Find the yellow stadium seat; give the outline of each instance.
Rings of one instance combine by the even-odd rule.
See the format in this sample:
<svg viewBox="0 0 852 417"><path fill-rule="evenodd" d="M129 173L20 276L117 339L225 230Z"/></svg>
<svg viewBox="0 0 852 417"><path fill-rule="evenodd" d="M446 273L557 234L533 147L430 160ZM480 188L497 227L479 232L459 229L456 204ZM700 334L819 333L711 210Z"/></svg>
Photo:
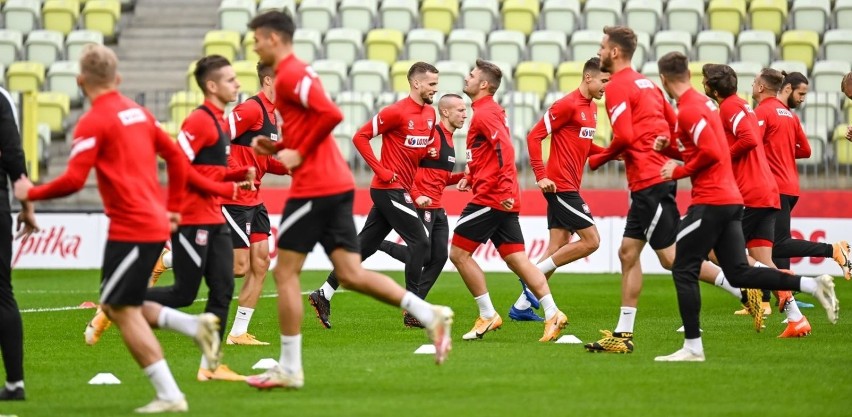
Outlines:
<svg viewBox="0 0 852 417"><path fill-rule="evenodd" d="M456 19L459 13L459 5L457 0L424 0L421 6L420 11L422 22L422 27L428 29L435 29L441 31L444 35L448 35L453 28Z"/></svg>
<svg viewBox="0 0 852 417"><path fill-rule="evenodd" d="M202 92L201 88L198 86L194 76L194 69L195 71L197 61L192 61L189 65L186 75L187 77L187 90L200 93Z"/></svg>
<svg viewBox="0 0 852 417"><path fill-rule="evenodd" d="M693 87L700 92L704 93L702 67L709 62L693 61L695 62L689 62L688 66L690 73L690 80Z"/></svg>
<svg viewBox="0 0 852 417"><path fill-rule="evenodd" d="M117 26L120 18L121 6L119 0L88 0L83 9L83 25L85 29L101 32L106 37L111 38L116 36L117 32Z"/></svg>
<svg viewBox="0 0 852 417"><path fill-rule="evenodd" d="M711 0L707 9L707 13L709 24L709 29L728 31L735 35L739 33L745 20L746 14L746 4L745 0Z"/></svg>
<svg viewBox="0 0 852 417"><path fill-rule="evenodd" d="M535 29L540 9L540 4L538 0L505 0L503 3L502 16L503 14L503 25L505 30L513 30L521 32L528 36Z"/></svg>
<svg viewBox="0 0 852 417"><path fill-rule="evenodd" d="M242 42L243 50L243 55L245 58L245 60L252 61L259 61L259 57L254 50L255 41L254 37L253 32L247 32Z"/></svg>
<svg viewBox="0 0 852 417"><path fill-rule="evenodd" d="M241 46L240 34L236 31L214 30L207 33L204 38L204 55L207 56L216 54L224 57L231 61L236 58Z"/></svg>
<svg viewBox="0 0 852 417"><path fill-rule="evenodd" d="M407 75L409 70L416 61L397 61L391 65L391 81L394 92L407 92L411 90L408 82Z"/></svg>
<svg viewBox="0 0 852 417"><path fill-rule="evenodd" d="M799 61L805 64L809 71L813 66L816 55L819 49L819 36L816 32L810 31L787 31L782 35L780 44L782 60Z"/></svg>
<svg viewBox="0 0 852 417"><path fill-rule="evenodd" d="M75 27L79 16L80 4L78 0L47 0L44 4L42 9L43 25L43 29L52 30L60 32L64 35L68 35Z"/></svg>
<svg viewBox="0 0 852 417"><path fill-rule="evenodd" d="M375 29L368 32L366 39L366 55L368 60L382 61L390 66L396 61L403 46L403 36L402 32L392 29Z"/></svg>
<svg viewBox="0 0 852 417"><path fill-rule="evenodd" d="M236 73L240 86L240 91L245 92L252 95L260 90L260 80L258 79L257 68L257 61L248 61L244 60L242 61L236 61L232 63L232 65Z"/></svg>
<svg viewBox="0 0 852 417"><path fill-rule="evenodd" d="M37 96L38 108L37 118L39 122L48 124L52 133L60 133L64 131L63 123L70 110L70 100L67 94L59 92L39 92Z"/></svg>
<svg viewBox="0 0 852 417"><path fill-rule="evenodd" d="M594 139L594 143L600 146L608 146L612 139L612 128L607 111L606 110L604 97L599 100L596 100L597 110L597 124Z"/></svg>
<svg viewBox="0 0 852 417"><path fill-rule="evenodd" d="M180 130L180 126L177 122L173 121L161 122L160 126L171 138L176 139L178 135Z"/></svg>
<svg viewBox="0 0 852 417"><path fill-rule="evenodd" d="M838 139L835 135L834 145L835 143L835 154L836 160L838 164L847 165L852 165L852 142L845 139L845 130L842 138ZM840 126L845 128L847 126Z"/></svg>
<svg viewBox="0 0 852 417"><path fill-rule="evenodd" d="M205 97L200 92L188 91L180 91L173 94L169 101L169 108L171 119L174 123L182 124L184 119L197 107L203 103Z"/></svg>
<svg viewBox="0 0 852 417"><path fill-rule="evenodd" d="M6 85L10 91L26 92L29 91L39 91L44 82L45 76L45 69L43 64L37 62L21 61L11 63L6 73Z"/></svg>
<svg viewBox="0 0 852 417"><path fill-rule="evenodd" d="M583 78L583 67L585 63L580 61L571 61L567 62L564 62L559 65L557 69L556 76L557 77L559 90L563 92L570 92L577 88Z"/></svg>
<svg viewBox="0 0 852 417"><path fill-rule="evenodd" d="M519 64L516 70L515 77L517 90L523 92L532 92L538 94L539 100L543 99L545 95L551 88L554 76L554 69L552 65L548 63L527 61Z"/></svg>
<svg viewBox="0 0 852 417"><path fill-rule="evenodd" d="M846 114L846 121L850 123L852 123L852 99L848 99L844 101L844 106L843 104L844 111Z"/></svg>
<svg viewBox="0 0 852 417"><path fill-rule="evenodd" d="M749 7L749 12L752 30L766 30L772 32L777 37L781 35L787 20L787 0L751 0Z"/></svg>

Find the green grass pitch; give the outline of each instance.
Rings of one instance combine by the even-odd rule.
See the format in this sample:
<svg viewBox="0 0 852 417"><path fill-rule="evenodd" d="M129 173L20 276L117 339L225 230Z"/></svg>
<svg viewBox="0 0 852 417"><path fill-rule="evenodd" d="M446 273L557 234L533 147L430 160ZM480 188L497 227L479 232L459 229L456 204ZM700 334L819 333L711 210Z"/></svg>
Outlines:
<svg viewBox="0 0 852 417"><path fill-rule="evenodd" d="M490 294L505 323L502 329L472 343L460 339L476 318L477 308L457 273L444 273L430 295L430 301L450 305L455 311L454 348L446 364L437 368L430 355L413 355L415 349L428 341L422 331L403 328L401 312L349 291L338 294L333 302L331 331L321 328L307 302L303 329L306 384L304 390L260 392L241 383L195 381L200 355L192 341L169 332L157 332L169 364L190 405L190 416L572 416L576 415L677 416L852 416L852 321L843 310L838 325L829 325L822 308L804 309L813 326L813 335L802 339L778 339L783 317L776 313L768 317L764 333L753 332L750 318L732 315L739 302L718 289L702 284L705 363L655 363L652 357L673 352L682 345L674 288L670 276L646 276L636 327L636 352L629 355L589 354L580 345L539 343L542 324L509 322L506 311L519 293L518 281L508 274L488 274ZM85 346L82 333L94 310L32 311L76 306L87 300L97 301L99 271L15 271L13 281L25 322L26 403L0 403L0 415L37 416L123 416L154 398L153 389L124 347L116 330L111 328L95 347ZM620 277L613 275L556 274L550 283L558 305L568 314L570 324L563 334L574 334L585 342L598 339L598 329L611 329L616 324L620 295ZM279 346L273 282L270 274L249 330L261 340L272 342L270 346L225 346L225 363L240 373L253 374L251 366L261 358L278 358ZM113 372L123 383L119 385L93 386L86 382L99 372ZM852 282L836 281L841 306L852 306ZM326 274L312 271L303 275L303 290L317 288ZM196 302L188 311L199 312L204 303ZM812 297L802 294L801 300L816 303ZM163 284L171 282L171 272L164 275ZM400 282L403 273L391 274Z"/></svg>

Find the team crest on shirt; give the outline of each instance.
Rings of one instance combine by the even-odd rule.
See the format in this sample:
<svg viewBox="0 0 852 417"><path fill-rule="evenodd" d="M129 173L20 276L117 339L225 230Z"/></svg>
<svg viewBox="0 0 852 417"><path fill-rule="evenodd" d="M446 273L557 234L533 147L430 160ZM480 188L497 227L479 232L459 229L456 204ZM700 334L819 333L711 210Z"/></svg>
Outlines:
<svg viewBox="0 0 852 417"><path fill-rule="evenodd" d="M583 211L588 214L590 214L590 210L587 204L584 203L582 206Z"/></svg>
<svg viewBox="0 0 852 417"><path fill-rule="evenodd" d="M206 246L208 242L208 231L203 229L197 231L195 239L195 243L200 246Z"/></svg>
<svg viewBox="0 0 852 417"><path fill-rule="evenodd" d="M424 221L428 223L431 222L432 217L431 215L431 211L425 211L424 214Z"/></svg>
<svg viewBox="0 0 852 417"><path fill-rule="evenodd" d="M433 128L433 119L428 119L427 121L427 125L430 130Z"/></svg>
<svg viewBox="0 0 852 417"><path fill-rule="evenodd" d="M404 198L406 202L406 203L413 204L412 198L411 197L409 193L404 193Z"/></svg>
<svg viewBox="0 0 852 417"><path fill-rule="evenodd" d="M408 124L408 128L409 130L413 130L414 128L414 124L413 120L409 120Z"/></svg>
<svg viewBox="0 0 852 417"><path fill-rule="evenodd" d="M582 121L586 121L587 119L585 113L586 112L581 112L581 119Z"/></svg>

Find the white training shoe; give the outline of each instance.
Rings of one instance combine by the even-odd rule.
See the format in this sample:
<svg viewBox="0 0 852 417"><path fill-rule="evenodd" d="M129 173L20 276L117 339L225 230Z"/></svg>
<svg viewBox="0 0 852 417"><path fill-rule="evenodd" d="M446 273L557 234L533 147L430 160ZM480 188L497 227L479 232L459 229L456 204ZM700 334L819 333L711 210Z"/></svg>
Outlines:
<svg viewBox="0 0 852 417"><path fill-rule="evenodd" d="M449 307L441 306L432 306L434 316L434 320L430 324L426 326L426 333L435 346L435 362L439 365L445 361L452 347L451 334L451 326L453 322L454 313Z"/></svg>
<svg viewBox="0 0 852 417"><path fill-rule="evenodd" d="M209 370L213 371L217 369L221 360L220 353L220 339L218 331L219 329L219 319L213 313L203 313L198 315L199 323L199 327L194 339L196 343L199 347L209 366Z"/></svg>
<svg viewBox="0 0 852 417"><path fill-rule="evenodd" d="M155 399L147 405L134 409L136 413L148 414L168 412L188 412L188 402L183 398L181 399L172 401L159 399Z"/></svg>
<svg viewBox="0 0 852 417"><path fill-rule="evenodd" d="M669 355L665 356L659 356L655 357L655 362L705 362L705 357L703 352L697 354L690 350L685 348L682 348L677 351Z"/></svg>
<svg viewBox="0 0 852 417"><path fill-rule="evenodd" d="M816 293L814 295L815 297L826 311L828 319L832 324L836 324L838 318L839 308L839 302L835 293L835 286L832 276L826 274L818 277L816 279L818 286Z"/></svg>
<svg viewBox="0 0 852 417"><path fill-rule="evenodd" d="M290 373L284 370L279 364L265 371L264 373L246 378L246 383L251 386L260 389L271 389L275 388L294 389L301 389L304 385L304 374L302 370L295 373Z"/></svg>

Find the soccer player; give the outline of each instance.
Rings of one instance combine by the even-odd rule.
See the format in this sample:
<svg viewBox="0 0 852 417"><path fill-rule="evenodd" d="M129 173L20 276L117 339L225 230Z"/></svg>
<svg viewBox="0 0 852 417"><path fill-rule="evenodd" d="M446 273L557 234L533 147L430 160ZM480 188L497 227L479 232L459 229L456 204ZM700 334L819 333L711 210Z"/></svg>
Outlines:
<svg viewBox="0 0 852 417"><path fill-rule="evenodd" d="M253 189L240 191L236 199L223 201L222 211L231 230L231 236L234 248L234 275L245 278L238 299L238 307L226 343L240 345L267 345L270 343L259 341L247 331L255 307L262 293L263 285L270 263L268 238L271 230L267 209L259 196L259 189L263 175L268 172L278 175L288 174L287 170L275 159L268 156L255 154L250 144L255 136L262 135L278 140L274 105L270 99L274 92L274 68L258 62L257 71L262 91L235 107L228 117L228 122L232 139L228 161L229 168L236 170L246 166L254 167L256 171Z"/></svg>
<svg viewBox="0 0 852 417"><path fill-rule="evenodd" d="M596 57L586 61L583 70L583 78L578 88L553 104L528 134L527 141L530 160L538 185L548 203L549 245L536 266L549 278L558 267L589 256L599 248L600 237L589 208L579 193L585 164L589 155L603 150L592 143L597 125L597 106L593 101L602 97L610 75L600 69L600 59ZM509 317L514 320L526 320L539 321L544 320L532 310L533 306L525 289L509 311ZM546 167L542 160L542 141L551 134L550 157ZM580 238L579 242L571 242L571 237L576 232Z"/></svg>
<svg viewBox="0 0 852 417"><path fill-rule="evenodd" d="M279 228L277 262L274 272L278 295L281 353L278 365L261 374L247 379L249 385L259 388L300 388L304 385L301 326L303 311L299 278L306 256L320 242L331 261L343 286L371 296L385 303L398 306L409 312L423 324L436 349L435 362L439 364L445 360L451 347L452 310L447 307L432 305L400 287L390 277L364 269L361 264L352 210L354 195L354 179L331 134L343 117L340 111L326 95L315 72L293 54L293 35L296 27L289 14L273 11L256 16L249 24L256 41L254 48L263 63L276 67L274 100L279 119L281 141L275 142L260 136L252 141L257 153L266 154L277 153L278 158L290 171L293 179Z"/></svg>
<svg viewBox="0 0 852 417"><path fill-rule="evenodd" d="M485 275L471 255L479 245L491 240L508 267L522 279L539 301L545 312L545 324L544 333L540 341L545 342L555 340L568 322L567 316L558 309L543 273L534 266L525 253L523 234L519 223L520 197L515 155L505 111L493 98L501 83L502 71L494 64L478 58L475 68L466 76L464 91L471 99L474 115L470 123L467 139L467 161L469 173L457 183L460 190L471 189L474 196L464 209L456 225L450 251L450 258L473 296L479 308L479 314L472 329L462 337L465 341L482 338L485 333L502 327L502 319L493 306L486 284Z"/></svg>
<svg viewBox="0 0 852 417"><path fill-rule="evenodd" d="M4 180L0 191L0 255L0 349L6 374L5 385L0 388L0 401L25 399L23 363L23 332L20 312L14 296L11 281L12 241L13 236L11 210L8 193L7 178L13 182L27 174L15 104L6 90L0 87L0 177ZM21 201L21 209L17 219L18 239L27 236L38 229L35 218L33 204L27 201Z"/></svg>
<svg viewBox="0 0 852 417"><path fill-rule="evenodd" d="M462 97L456 94L446 94L439 99L438 108L441 120L435 131L438 136L434 138L438 143L438 160L426 158L421 160L414 179L415 187L432 202L425 207L418 207L417 212L430 237L429 251L425 260L417 295L424 300L437 280L448 258L449 227L447 217L441 202L445 186L457 184L464 174L452 172L455 165L455 154L453 142L453 133L464 125L468 113ZM407 246L384 240L378 248L403 263L409 262L410 251ZM423 327L415 318L406 312L403 321L407 327Z"/></svg>
<svg viewBox="0 0 852 417"><path fill-rule="evenodd" d="M791 213L799 198L799 181L796 159L810 157L811 150L799 118L792 110L804 102L808 89L808 80L803 74L796 72L788 74L769 68L761 70L753 85L753 97L759 103L755 112L762 130L762 138L766 151L768 163L777 183L780 194L781 209L776 218L774 246L772 254L775 265L781 269L790 269L790 257L818 257L833 258L841 268L846 279L850 279L850 269L852 265L849 254L849 244L845 241L828 244L795 239L791 238Z"/></svg>
<svg viewBox="0 0 852 417"><path fill-rule="evenodd" d="M602 340L584 345L589 352L631 353L634 348L633 333L638 301L642 286L641 251L647 242L656 253L663 267L670 270L674 259L674 244L680 218L675 199L676 182L660 178L659 171L667 159L652 150L656 136L671 137L670 127L675 125L675 114L658 87L631 67L631 60L637 44L636 34L631 29L623 26L605 27L599 55L602 70L611 74L606 90L606 104L613 130L613 140L605 150L589 158L589 168L596 169L608 161L619 158L624 159L631 202L619 254L622 270L622 293L619 319L613 333L605 329ZM718 268L708 262L702 266L701 280L718 286L739 299L741 295L740 290L732 286ZM758 301L751 309L757 329L763 324Z"/></svg>
<svg viewBox="0 0 852 417"><path fill-rule="evenodd" d="M225 180L245 178L247 169L228 174L227 157L230 139L223 113L226 104L236 100L239 89L236 73L226 58L213 54L197 61L194 78L206 97L204 103L188 115L178 136L178 143L196 176L205 177L215 185L212 190L202 189L191 183L182 202L180 227L172 236L175 280L173 286L155 287L148 290L146 298L174 308L190 306L198 294L203 276L209 291L205 311L214 314L225 327L234 287L233 266L233 249L229 230L222 213L220 198L234 198L238 190L237 184ZM240 381L246 378L231 370L224 364L211 365L206 358L202 358L197 377L198 381L217 380Z"/></svg>
<svg viewBox="0 0 852 417"><path fill-rule="evenodd" d="M359 129L352 140L356 148L375 174L369 188L373 206L358 237L358 243L362 260L373 255L393 228L405 242L409 253L405 267L406 290L420 296L420 290L424 260L429 251L428 231L417 215L416 207L424 208L430 205L431 199L419 190L414 180L419 163L427 154L427 147L431 147L437 115L431 104L438 85L438 70L430 64L416 61L410 68L407 75L410 87L409 96L383 109ZM334 270L322 287L309 295L309 300L324 328L330 328L330 302L339 284ZM382 135L381 159L376 158L368 141Z"/></svg>
<svg viewBox="0 0 852 417"><path fill-rule="evenodd" d="M732 171L730 154L722 124L713 101L691 87L687 57L679 52L671 52L659 59L658 64L662 85L669 95L677 100L678 107L677 124L674 141L662 136L656 139L653 147L664 154L684 161L683 167L669 159L662 168L659 175L668 181L689 177L692 184L692 202L678 230L676 241L676 254L672 271L677 293L679 310L685 330L683 347L670 355L655 357L656 362L704 361L705 357L699 327L700 299L698 276L704 260L712 249L733 285L780 290L802 291L814 295L826 310L830 322L836 323L839 306L835 295L833 277L826 275L812 278L789 275L775 269L749 267L744 250L745 244L742 229L743 200Z"/></svg>
<svg viewBox="0 0 852 417"><path fill-rule="evenodd" d="M91 109L80 118L75 130L67 171L49 183L34 187L28 179L22 178L15 183L15 196L21 200L45 200L69 195L81 189L92 167L96 170L99 190L110 222L103 264L100 302L108 317L115 322L130 353L149 378L157 393L156 398L148 405L135 409L140 413L187 411L189 407L172 374L151 328L156 326L194 337L212 367L218 360L218 318L208 313L194 316L145 300L149 274L169 235L170 225L173 230L180 220L180 204L189 167L177 146L159 126L150 113L118 92L117 58L112 50L102 45L86 45L81 56L78 83L91 102ZM167 205L162 200L156 167L158 154L167 162L169 182Z"/></svg>

